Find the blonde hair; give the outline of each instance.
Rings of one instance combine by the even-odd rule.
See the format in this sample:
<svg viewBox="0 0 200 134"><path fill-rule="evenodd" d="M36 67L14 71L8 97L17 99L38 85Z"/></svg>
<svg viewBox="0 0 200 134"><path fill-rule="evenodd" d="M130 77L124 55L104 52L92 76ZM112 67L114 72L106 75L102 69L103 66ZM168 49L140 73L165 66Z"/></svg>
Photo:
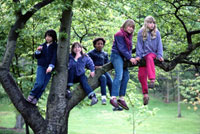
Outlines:
<svg viewBox="0 0 200 134"><path fill-rule="evenodd" d="M144 42L147 38L147 32L150 31L148 27L147 28L148 23L152 23L152 21L155 25L154 28L151 32L151 37L152 39L156 38L156 32L157 28L155 19L151 16L147 16L144 20L144 24L142 28L143 29L142 33L143 39Z"/></svg>
<svg viewBox="0 0 200 134"><path fill-rule="evenodd" d="M135 27L135 23L134 20L130 19L127 19L123 24L121 27L122 28L125 30L128 26L131 26L133 29L134 31Z"/></svg>

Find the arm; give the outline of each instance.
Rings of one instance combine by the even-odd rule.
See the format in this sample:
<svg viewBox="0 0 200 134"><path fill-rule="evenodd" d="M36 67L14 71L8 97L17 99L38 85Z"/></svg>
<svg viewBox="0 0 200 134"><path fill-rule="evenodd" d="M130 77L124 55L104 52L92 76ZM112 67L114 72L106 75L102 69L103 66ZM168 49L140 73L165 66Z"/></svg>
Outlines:
<svg viewBox="0 0 200 134"><path fill-rule="evenodd" d="M160 33L158 30L157 35L157 58L159 59L163 57L163 47L161 39Z"/></svg>
<svg viewBox="0 0 200 134"><path fill-rule="evenodd" d="M54 68L56 63L57 55L57 44L51 44L56 46L52 47L53 51L53 55L50 63L46 71L46 73L47 73L51 72Z"/></svg>
<svg viewBox="0 0 200 134"><path fill-rule="evenodd" d="M105 64L109 62L108 55L105 51L104 55L105 53L105 57L104 64Z"/></svg>
<svg viewBox="0 0 200 134"><path fill-rule="evenodd" d="M136 51L136 59L141 59L142 58L143 50L144 52L143 47L144 43L143 45L143 40L141 32L138 32L137 40Z"/></svg>
<svg viewBox="0 0 200 134"><path fill-rule="evenodd" d="M35 58L38 59L41 57L43 45L44 44L40 45L37 49L34 54Z"/></svg>
<svg viewBox="0 0 200 134"><path fill-rule="evenodd" d="M124 37L120 36L116 36L115 39L115 43L117 46L117 48L121 55L122 55L128 60L129 60L133 57L132 56L127 47L125 42Z"/></svg>

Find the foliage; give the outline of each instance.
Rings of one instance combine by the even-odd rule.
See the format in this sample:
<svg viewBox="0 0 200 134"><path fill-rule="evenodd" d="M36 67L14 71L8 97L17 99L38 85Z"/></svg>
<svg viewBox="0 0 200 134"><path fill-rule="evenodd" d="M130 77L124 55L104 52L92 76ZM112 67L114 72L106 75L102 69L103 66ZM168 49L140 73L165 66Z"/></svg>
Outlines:
<svg viewBox="0 0 200 134"><path fill-rule="evenodd" d="M184 98L184 100L183 101L190 104L193 108L195 110L197 110L200 105L200 76L198 76L194 79L186 79L182 80L182 83L180 87L181 89L181 93Z"/></svg>

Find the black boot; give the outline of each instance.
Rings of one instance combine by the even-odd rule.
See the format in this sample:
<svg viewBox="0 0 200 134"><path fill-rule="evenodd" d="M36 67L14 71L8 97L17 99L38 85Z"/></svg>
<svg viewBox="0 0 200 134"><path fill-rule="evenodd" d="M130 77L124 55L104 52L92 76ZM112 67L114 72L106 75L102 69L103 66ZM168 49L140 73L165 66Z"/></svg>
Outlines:
<svg viewBox="0 0 200 134"><path fill-rule="evenodd" d="M67 99L71 99L72 95L71 90L70 92L70 87L67 87L66 90L66 97Z"/></svg>

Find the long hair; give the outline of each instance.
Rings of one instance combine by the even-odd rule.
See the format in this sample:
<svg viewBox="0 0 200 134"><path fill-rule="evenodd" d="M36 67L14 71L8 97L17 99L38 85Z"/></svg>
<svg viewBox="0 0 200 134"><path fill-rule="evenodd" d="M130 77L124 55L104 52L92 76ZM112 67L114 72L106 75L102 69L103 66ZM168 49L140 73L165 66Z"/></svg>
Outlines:
<svg viewBox="0 0 200 134"><path fill-rule="evenodd" d="M122 28L125 30L128 26L131 26L133 28L133 32L135 28L135 24L134 20L130 19L127 19L123 24L121 27Z"/></svg>
<svg viewBox="0 0 200 134"><path fill-rule="evenodd" d="M53 41L53 42L57 42L57 36L56 32L52 29L48 30L47 30L44 37L46 38L47 35L52 37Z"/></svg>
<svg viewBox="0 0 200 134"><path fill-rule="evenodd" d="M83 51L83 47L79 42L75 42L72 44L71 51L72 56L76 57L74 56L77 54L73 52L73 49L77 46L81 48L82 50L81 51L81 55L84 55Z"/></svg>
<svg viewBox="0 0 200 134"><path fill-rule="evenodd" d="M147 16L144 20L144 24L142 28L143 29L142 33L143 39L144 42L147 38L147 32L151 30L147 27L148 23L152 23L152 21L155 25L154 28L151 32L151 37L152 39L156 38L156 32L157 28L155 19L151 16Z"/></svg>

